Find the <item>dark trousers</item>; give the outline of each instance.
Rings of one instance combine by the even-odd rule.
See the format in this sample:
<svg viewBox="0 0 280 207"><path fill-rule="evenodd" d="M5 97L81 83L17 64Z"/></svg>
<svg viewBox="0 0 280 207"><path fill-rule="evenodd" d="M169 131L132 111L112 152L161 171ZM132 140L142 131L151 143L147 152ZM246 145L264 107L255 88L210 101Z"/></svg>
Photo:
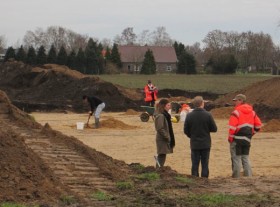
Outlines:
<svg viewBox="0 0 280 207"><path fill-rule="evenodd" d="M165 163L166 159L166 154L159 154L157 160L158 158L158 161L160 165L160 167L163 167Z"/></svg>
<svg viewBox="0 0 280 207"><path fill-rule="evenodd" d="M199 164L201 161L201 168L202 166L201 173L201 177L205 177L208 178L209 174L209 165L210 147L209 149L193 150L191 150L192 169L191 172L193 176L195 176L199 177Z"/></svg>

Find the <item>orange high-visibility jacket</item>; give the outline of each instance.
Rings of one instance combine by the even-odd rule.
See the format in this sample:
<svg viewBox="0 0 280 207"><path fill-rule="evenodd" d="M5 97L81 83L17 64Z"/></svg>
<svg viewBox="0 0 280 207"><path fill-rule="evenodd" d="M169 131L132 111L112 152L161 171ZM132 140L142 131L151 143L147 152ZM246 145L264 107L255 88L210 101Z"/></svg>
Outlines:
<svg viewBox="0 0 280 207"><path fill-rule="evenodd" d="M157 95L158 91L152 84L150 85L147 84L144 89L145 95L145 99L143 99L147 102L148 102L153 100L152 94L152 92L154 96L154 100L158 100L157 99Z"/></svg>
<svg viewBox="0 0 280 207"><path fill-rule="evenodd" d="M229 121L229 136L228 138L229 142L233 142L234 139L237 142L243 142L245 141L250 144L252 136L258 131L260 130L262 124L261 121L251 106L247 104L241 104L237 106L236 106L234 111L231 114Z"/></svg>

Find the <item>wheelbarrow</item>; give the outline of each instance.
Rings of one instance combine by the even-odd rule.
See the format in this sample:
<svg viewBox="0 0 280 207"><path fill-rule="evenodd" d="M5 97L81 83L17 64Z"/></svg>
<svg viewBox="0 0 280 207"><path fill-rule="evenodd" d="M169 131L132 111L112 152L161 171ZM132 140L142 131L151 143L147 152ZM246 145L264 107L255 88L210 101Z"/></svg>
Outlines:
<svg viewBox="0 0 280 207"><path fill-rule="evenodd" d="M139 106L144 109L145 109L145 112L141 113L140 118L142 122L148 122L149 119L151 115L154 120L154 117L155 107L145 106Z"/></svg>

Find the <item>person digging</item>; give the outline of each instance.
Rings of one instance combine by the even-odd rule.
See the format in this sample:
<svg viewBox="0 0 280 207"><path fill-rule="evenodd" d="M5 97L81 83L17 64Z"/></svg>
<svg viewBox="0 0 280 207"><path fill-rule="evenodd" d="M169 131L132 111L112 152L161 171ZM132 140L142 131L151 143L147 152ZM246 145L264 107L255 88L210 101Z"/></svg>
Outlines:
<svg viewBox="0 0 280 207"><path fill-rule="evenodd" d="M94 96L88 97L90 96L84 95L82 96L84 103L88 103L90 106L91 110L89 112L89 116L86 124L87 128L89 125L89 121L91 116L94 114L95 119L95 123L94 128L99 128L99 123L100 115L103 110L105 107L105 103L100 99Z"/></svg>

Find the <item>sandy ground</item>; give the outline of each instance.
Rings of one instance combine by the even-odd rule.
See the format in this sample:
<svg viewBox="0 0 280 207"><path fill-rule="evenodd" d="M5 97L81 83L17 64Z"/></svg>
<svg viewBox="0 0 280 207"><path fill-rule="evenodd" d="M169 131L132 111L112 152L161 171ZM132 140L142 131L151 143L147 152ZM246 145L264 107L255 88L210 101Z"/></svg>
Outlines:
<svg viewBox="0 0 280 207"><path fill-rule="evenodd" d="M132 126L136 126L138 128L125 130L116 127L110 128L91 129L87 128L83 130L77 130L76 126L76 122L86 122L87 118L87 114L63 113L40 113L36 112L31 114L36 120L43 125L48 122L52 128L65 134L73 136L77 138L85 144L116 159L125 161L127 163L140 163L146 166L155 165L154 156L156 154L155 139L155 132L152 118L147 122L141 122L139 115L125 115L125 113L111 113L103 112L101 118L101 122L109 118L113 118ZM269 133L259 133L254 136L251 149L250 156L254 176L267 176L280 175L279 147L280 141L280 132ZM210 158L210 178L221 177L229 177L231 174L231 165L229 151L229 145L227 141L228 120L224 119L215 119L218 127L218 132L212 134L212 146ZM173 125L176 141L176 146L173 154L167 156L166 165L171 167L180 173L190 174L191 165L189 139L183 134L183 122L173 123ZM93 125L93 118L89 121Z"/></svg>

